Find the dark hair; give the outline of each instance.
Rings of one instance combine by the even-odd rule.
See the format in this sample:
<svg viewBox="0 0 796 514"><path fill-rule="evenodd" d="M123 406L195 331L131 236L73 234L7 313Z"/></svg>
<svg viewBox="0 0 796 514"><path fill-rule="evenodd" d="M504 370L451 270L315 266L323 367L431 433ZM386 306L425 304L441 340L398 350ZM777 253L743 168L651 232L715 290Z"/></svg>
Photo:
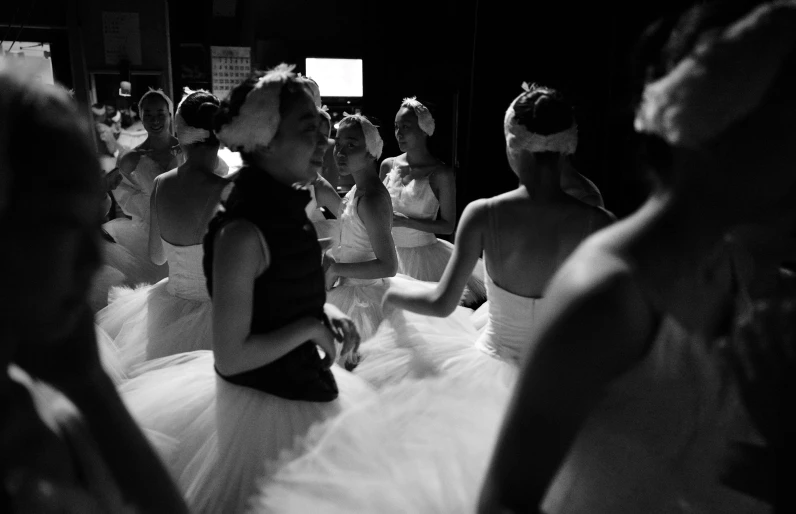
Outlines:
<svg viewBox="0 0 796 514"><path fill-rule="evenodd" d="M227 97L222 101L213 121L213 127L214 131L220 131L223 126L229 123L239 114L248 94L254 89L257 83L267 72L255 71L245 80L233 88ZM280 116L284 116L295 100L303 94L309 95L304 78L294 77L285 83L280 92ZM241 152L244 161L250 161L245 153Z"/></svg>
<svg viewBox="0 0 796 514"><path fill-rule="evenodd" d="M42 193L51 192L58 195L94 191L99 199L101 174L90 134L88 120L81 116L73 102L54 88L36 83L13 71L2 71L0 77L0 123L8 129L0 131L0 164L1 182L7 185L0 194L7 203L0 214L0 220L4 221L16 215L28 216L30 207ZM35 141L52 141L47 152L38 151Z"/></svg>
<svg viewBox="0 0 796 514"><path fill-rule="evenodd" d="M710 0L696 3L685 9L661 18L649 25L642 35L634 53L634 62L632 78L634 89L632 99L634 110L641 100L646 83L664 77L692 52L701 35L710 30L726 27L757 7L769 2L765 0ZM672 158L670 145L656 135L636 134L639 145L639 158L651 166L655 178L664 182L671 181Z"/></svg>
<svg viewBox="0 0 796 514"><path fill-rule="evenodd" d="M216 96L208 92L199 91L189 94L187 97L180 105L178 109L180 114L187 124L192 127L208 130L211 135L203 141L195 144L201 145L216 146L220 144L213 131L214 123L214 118L219 110L220 102Z"/></svg>
<svg viewBox="0 0 796 514"><path fill-rule="evenodd" d="M548 135L564 131L571 127L575 122L572 106L566 101L561 93L553 89L537 85L533 85L530 90L521 96L514 104L515 118L517 122L525 127L532 133L542 135Z"/></svg>

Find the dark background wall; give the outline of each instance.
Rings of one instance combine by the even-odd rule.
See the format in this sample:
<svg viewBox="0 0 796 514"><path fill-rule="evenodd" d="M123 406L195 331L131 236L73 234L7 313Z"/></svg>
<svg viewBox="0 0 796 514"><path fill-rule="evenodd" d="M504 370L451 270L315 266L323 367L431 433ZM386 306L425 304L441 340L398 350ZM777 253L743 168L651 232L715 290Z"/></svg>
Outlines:
<svg viewBox="0 0 796 514"><path fill-rule="evenodd" d="M516 186L516 179L506 163L502 130L503 113L525 80L559 88L575 105L580 131L580 144L576 158L578 169L601 187L608 207L621 217L632 211L643 199L648 189L637 168L631 143L632 109L627 81L631 50L643 27L665 11L671 11L684 1L655 0L630 4L614 2L516 2L512 0L407 0L391 3L362 0L142 0L131 5L115 0L33 0L0 8L0 29L15 35L22 21L21 40L51 40L54 60L60 54L56 78L77 90L78 98L87 99L88 70L105 66L102 62L101 10L139 11L142 25L143 69L161 70L166 90L179 93L184 85L201 86L202 65L210 73L210 45L251 46L254 65L260 69L284 62L297 63L301 72L305 57L356 57L364 59L364 87L363 112L381 121L386 157L399 153L392 134L392 120L402 98L415 95L433 110L439 130L432 140L436 155L457 167L459 211L472 199L494 195Z"/></svg>

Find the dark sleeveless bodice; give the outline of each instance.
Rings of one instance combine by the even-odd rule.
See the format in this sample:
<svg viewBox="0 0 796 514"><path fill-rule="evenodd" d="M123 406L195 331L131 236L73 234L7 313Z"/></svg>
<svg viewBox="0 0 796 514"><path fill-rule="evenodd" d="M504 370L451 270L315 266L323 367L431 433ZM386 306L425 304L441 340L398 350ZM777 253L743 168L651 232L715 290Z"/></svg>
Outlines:
<svg viewBox="0 0 796 514"><path fill-rule="evenodd" d="M204 267L209 293L213 295L212 272L213 245L216 233L225 224L235 219L245 219L256 225L263 235L268 246L270 260L268 269L255 280L251 333L267 333L303 317L324 318L325 290L320 248L314 228L306 216L305 207L311 198L309 192L278 183L264 171L251 167L241 169L230 194L223 207L210 223L204 242ZM325 368L314 343L307 342L275 361L259 368L231 376L218 375L230 382L253 388L288 399L311 401L333 401L338 395L337 385L330 370Z"/></svg>

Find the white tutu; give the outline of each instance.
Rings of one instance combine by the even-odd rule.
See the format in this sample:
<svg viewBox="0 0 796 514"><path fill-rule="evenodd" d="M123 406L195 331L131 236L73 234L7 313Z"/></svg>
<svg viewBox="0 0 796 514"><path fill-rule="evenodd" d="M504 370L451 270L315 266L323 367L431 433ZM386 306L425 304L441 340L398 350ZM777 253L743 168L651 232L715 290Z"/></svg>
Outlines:
<svg viewBox="0 0 796 514"><path fill-rule="evenodd" d="M426 245L413 247L396 247L400 273L422 281L439 282L450 259L453 251L453 244L447 241L437 239L434 243ZM481 259L468 280L464 296L465 303L469 305L482 302L486 299L486 291L484 283L483 261Z"/></svg>
<svg viewBox="0 0 796 514"><path fill-rule="evenodd" d="M267 475L275 470L267 465L278 460L284 451L292 451L313 425L337 415L346 409L373 397L373 392L356 377L335 366L333 371L340 393L336 401L325 403L288 400L253 389L228 383L216 375L212 351L197 351L147 362L140 368L141 374L123 384L120 389L129 410L151 437L155 433L160 438L154 442L186 497L191 512L240 513L256 488L258 481L267 480ZM177 441L175 446L166 441Z"/></svg>
<svg viewBox="0 0 796 514"><path fill-rule="evenodd" d="M152 262L149 256L149 225L140 219L117 218L104 224L103 228L114 238L116 244L105 242L103 246L103 256L106 264L120 270L126 277L126 285L133 286L140 284L153 284L168 276L168 264L157 265Z"/></svg>
<svg viewBox="0 0 796 514"><path fill-rule="evenodd" d="M278 514L307 513L370 513L389 514L422 513L426 514L474 512L480 491L506 406L506 397L488 388L477 387L465 378L442 377L405 382L382 391L378 398L350 410L321 427L307 440L308 450L299 458L290 460L260 489L260 494L252 499L249 512Z"/></svg>
<svg viewBox="0 0 796 514"><path fill-rule="evenodd" d="M127 376L118 354L118 351L115 346L111 337L97 325L95 325L95 331L101 365L113 382L118 385L126 380Z"/></svg>
<svg viewBox="0 0 796 514"><path fill-rule="evenodd" d="M427 285L401 274L391 278L370 280L350 279L341 279L340 284L327 293L327 302L336 306L344 313L351 317L360 333L363 343L373 336L384 318L384 313L382 307L383 298L390 285L398 283L402 287L411 287L416 284Z"/></svg>
<svg viewBox="0 0 796 514"><path fill-rule="evenodd" d="M356 374L378 389L401 382L409 378L418 378L441 373L444 366L449 360L462 354L477 351L473 346L478 335L469 321L469 310L459 307L452 315L446 318L431 317L400 310L393 310L379 328L375 335L361 346L361 362L355 371Z"/></svg>
<svg viewBox="0 0 796 514"><path fill-rule="evenodd" d="M134 289L128 288L115 288L110 291L110 304L96 315L97 324L113 338L123 368L129 372L144 361L195 350L208 350L212 348L212 303L209 299L201 300L181 298L169 291L169 279L165 279L153 285L144 285Z"/></svg>

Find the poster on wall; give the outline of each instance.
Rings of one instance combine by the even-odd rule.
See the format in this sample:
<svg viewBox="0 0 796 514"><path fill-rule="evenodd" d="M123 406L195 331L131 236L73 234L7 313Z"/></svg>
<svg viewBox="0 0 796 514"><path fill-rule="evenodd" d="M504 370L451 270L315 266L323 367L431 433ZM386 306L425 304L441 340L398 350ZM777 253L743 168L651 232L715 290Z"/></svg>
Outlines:
<svg viewBox="0 0 796 514"><path fill-rule="evenodd" d="M141 49L141 37L138 13L112 12L102 12L103 39L105 54L105 64L110 65L117 65L121 60L126 59L133 65L140 66L142 62Z"/></svg>
<svg viewBox="0 0 796 514"><path fill-rule="evenodd" d="M241 47L211 46L212 73L212 91L218 98L223 100L235 86L247 78L251 72L251 47Z"/></svg>

